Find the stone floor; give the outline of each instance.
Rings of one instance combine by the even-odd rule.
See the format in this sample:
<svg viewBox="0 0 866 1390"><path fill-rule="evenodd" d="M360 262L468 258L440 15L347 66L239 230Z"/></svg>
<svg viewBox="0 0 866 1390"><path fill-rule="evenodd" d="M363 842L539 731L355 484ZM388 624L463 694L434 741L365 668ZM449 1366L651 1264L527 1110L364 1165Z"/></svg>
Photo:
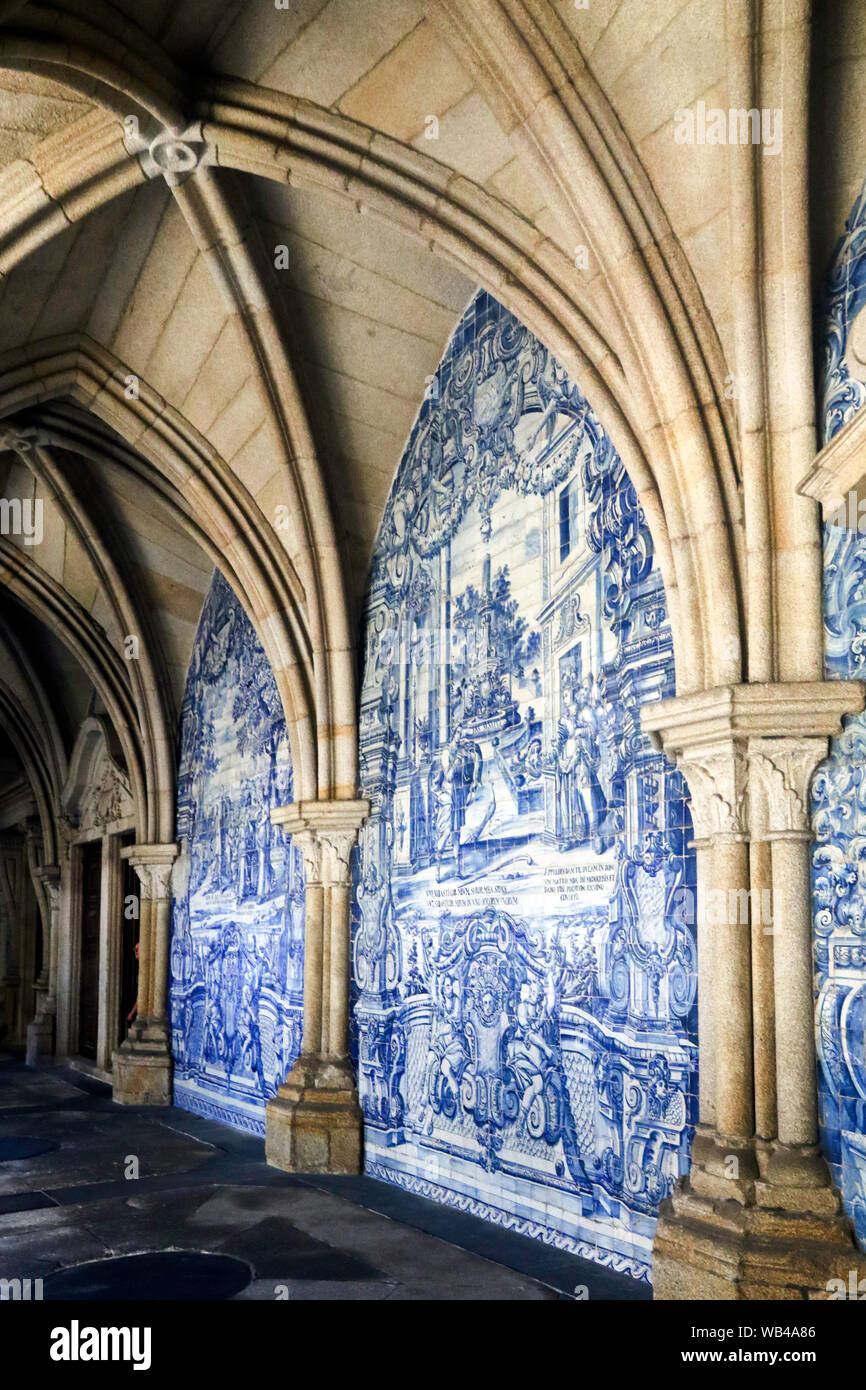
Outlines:
<svg viewBox="0 0 866 1390"><path fill-rule="evenodd" d="M651 1298L649 1287L573 1256L371 1179L288 1175L265 1166L263 1142L179 1110L118 1107L103 1084L79 1072L47 1066L30 1071L18 1058L0 1058L0 1156L15 1139L51 1141L51 1151L20 1159L0 1158L0 1279L44 1278L86 1263L124 1255L165 1251L209 1252L236 1257L250 1266L250 1281L236 1299L369 1300L563 1300L585 1285L590 1299L631 1300Z"/></svg>

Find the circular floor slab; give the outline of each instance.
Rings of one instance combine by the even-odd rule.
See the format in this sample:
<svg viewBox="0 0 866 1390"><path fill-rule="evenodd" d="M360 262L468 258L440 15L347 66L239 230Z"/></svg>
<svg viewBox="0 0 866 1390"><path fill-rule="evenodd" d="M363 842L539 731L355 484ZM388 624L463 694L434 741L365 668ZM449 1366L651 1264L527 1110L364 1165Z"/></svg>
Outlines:
<svg viewBox="0 0 866 1390"><path fill-rule="evenodd" d="M167 1251L118 1257L83 1264L50 1275L44 1279L43 1299L54 1300L212 1300L229 1299L248 1286L252 1278L252 1270L245 1262L226 1255L194 1252Z"/></svg>
<svg viewBox="0 0 866 1390"><path fill-rule="evenodd" d="M0 1137L0 1163L29 1159L58 1149L59 1145L56 1141L30 1136L18 1136L14 1137Z"/></svg>

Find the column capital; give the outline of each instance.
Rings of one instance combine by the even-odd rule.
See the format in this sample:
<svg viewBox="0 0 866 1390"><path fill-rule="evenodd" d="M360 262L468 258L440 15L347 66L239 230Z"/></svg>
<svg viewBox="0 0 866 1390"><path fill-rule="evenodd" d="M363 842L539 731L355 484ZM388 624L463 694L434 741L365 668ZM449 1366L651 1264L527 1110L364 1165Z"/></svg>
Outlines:
<svg viewBox="0 0 866 1390"><path fill-rule="evenodd" d="M678 696L645 705L641 712L641 724L655 746L673 759L728 738L740 741L757 738L787 738L830 737L840 733L842 717L863 712L865 686L860 681L822 681L739 684Z"/></svg>
<svg viewBox="0 0 866 1390"><path fill-rule="evenodd" d="M294 836L303 831L311 831L322 834L353 831L356 835L370 811L370 802L365 799L349 800L307 800L274 807L271 812L271 819L274 824L281 825L286 833Z"/></svg>
<svg viewBox="0 0 866 1390"><path fill-rule="evenodd" d="M814 769L827 752L827 739L841 731L843 716L860 713L864 707L864 685L859 681L757 683L721 687L648 704L641 711L641 724L655 746L676 762L688 784L697 841L750 837L759 840L808 834L808 785Z"/></svg>
<svg viewBox="0 0 866 1390"><path fill-rule="evenodd" d="M45 892L51 912L55 912L59 909L61 885L61 866L56 864L38 866L33 871L34 878L38 880Z"/></svg>
<svg viewBox="0 0 866 1390"><path fill-rule="evenodd" d="M677 765L686 781L690 799L695 839L699 842L737 841L746 839L748 834L748 766L741 747L735 740L729 738L676 755Z"/></svg>
<svg viewBox="0 0 866 1390"><path fill-rule="evenodd" d="M328 882L348 884L350 869L350 857L360 828L370 811L370 802L364 798L355 800L303 801L273 808L271 815L272 822L281 826L304 856L308 883L320 881L323 867L327 870ZM322 864L322 848L328 849L327 864Z"/></svg>
<svg viewBox="0 0 866 1390"><path fill-rule="evenodd" d="M121 858L128 860L135 870L150 900L157 901L169 898L172 866L179 853L179 846L175 843L161 843L159 844L136 844L121 851Z"/></svg>
<svg viewBox="0 0 866 1390"><path fill-rule="evenodd" d="M756 840L789 839L810 839L811 835L809 788L812 776L819 763L827 756L828 742L826 737L809 738L758 738L749 740L748 746L751 836Z"/></svg>
<svg viewBox="0 0 866 1390"><path fill-rule="evenodd" d="M351 876L351 853L357 841L358 832L357 828L339 830L329 829L320 832L320 840L329 852L329 881L334 884L348 884Z"/></svg>
<svg viewBox="0 0 866 1390"><path fill-rule="evenodd" d="M322 845L314 829L304 827L290 832L292 845L300 852L304 860L305 882L307 886L321 883L322 877Z"/></svg>

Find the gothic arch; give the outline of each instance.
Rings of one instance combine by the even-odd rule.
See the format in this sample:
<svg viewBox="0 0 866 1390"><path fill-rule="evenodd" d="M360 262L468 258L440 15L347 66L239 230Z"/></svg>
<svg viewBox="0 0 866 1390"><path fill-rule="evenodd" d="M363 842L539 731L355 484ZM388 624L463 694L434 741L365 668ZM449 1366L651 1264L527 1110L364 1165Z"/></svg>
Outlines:
<svg viewBox="0 0 866 1390"><path fill-rule="evenodd" d="M49 575L4 537L0 537L0 578L9 591L53 633L76 657L105 704L122 750L130 781L138 826L143 827L149 823L148 810L149 791L145 774L146 763L137 712L125 663L109 642L101 626Z"/></svg>
<svg viewBox="0 0 866 1390"><path fill-rule="evenodd" d="M644 345L642 365L627 376L617 353L598 330L578 288L571 294L575 270L559 248L499 201L428 157L335 114L239 81L217 78L198 109L204 118L187 135L193 164L206 153L209 162L348 200L360 209L395 223L468 270L543 341L582 384L614 440L638 492L651 527L673 617L678 670L684 691L740 679L740 559L728 535L728 518L739 537L737 483L713 385L698 366L677 358L669 320L674 311L661 303L653 287L652 274L597 171L592 182L601 201L593 240L602 246L607 238L628 270L628 284L643 300L641 332L649 342L656 331L667 345L670 366L656 370L651 349ZM143 180L147 161L133 165L115 119L85 117L82 143L69 158L55 148L44 153L67 169L39 176L37 155L27 181L19 170L7 196L20 207L21 229L11 224L1 263L5 269L68 223ZM302 459L302 496L322 496L316 461ZM626 340L630 333L630 298L623 283L618 304ZM324 555L333 541L328 533L312 548ZM209 182L204 169L193 177L198 191Z"/></svg>
<svg viewBox="0 0 866 1390"><path fill-rule="evenodd" d="M56 414L43 427L40 413L59 398L67 397L116 431L149 464L165 498L237 590L265 646L286 711L300 796L316 797L315 707L310 692L312 659L298 581L279 550L274 533L240 483L202 437L155 392L142 383L137 401L125 398L123 382L128 370L103 348L83 336L33 346L25 374L21 373L20 354L12 354L15 365L0 363L0 417L28 409L20 438L59 442L72 449L89 448L93 457L106 448L105 436L88 435L82 424ZM162 837L170 840L173 807ZM7 427L13 440L18 437L14 420Z"/></svg>

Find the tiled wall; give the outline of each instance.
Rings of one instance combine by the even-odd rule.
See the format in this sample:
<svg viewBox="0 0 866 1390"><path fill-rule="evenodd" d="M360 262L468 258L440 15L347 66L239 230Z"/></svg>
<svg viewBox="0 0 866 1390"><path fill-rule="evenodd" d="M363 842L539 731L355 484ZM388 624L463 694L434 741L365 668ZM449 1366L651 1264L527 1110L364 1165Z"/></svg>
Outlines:
<svg viewBox="0 0 866 1390"><path fill-rule="evenodd" d="M813 779L812 804L815 839L812 870L816 968L820 1122L822 1142L861 1244L866 1248L866 715L848 719L842 735L831 742L830 756ZM862 597L866 576L866 537L836 524L825 525L825 605L826 673L829 678L866 680L866 606Z"/></svg>
<svg viewBox="0 0 866 1390"><path fill-rule="evenodd" d="M819 328L818 357L819 372L818 399L821 445L825 445L862 408L866 397L866 316L854 327L866 300L866 185L849 213L844 232L837 245L826 277L824 303Z"/></svg>
<svg viewBox="0 0 866 1390"><path fill-rule="evenodd" d="M861 1244L866 1248L866 715L847 719L841 736L831 741L830 756L813 779L812 805L815 840L812 869L817 996L816 1034L819 1063L819 1100L822 1143ZM855 202L826 277L824 314L819 324L819 359L823 441L828 442L863 405L866 389L860 380L861 329L866 326L866 314L854 325L866 299L866 188ZM824 527L825 672L828 679L866 679L866 536L858 531L859 509L846 503Z"/></svg>
<svg viewBox="0 0 866 1390"><path fill-rule="evenodd" d="M365 1123L366 1169L374 1175L647 1278L656 1205L687 1166L696 1090L696 973L689 818L681 778L639 731L640 706L674 692L672 643L662 584L635 491L590 406L551 355L491 297L481 292L463 316L429 387L392 488L377 543L368 594L360 719L361 785L373 808L357 855L353 957L355 1045Z"/></svg>
<svg viewBox="0 0 866 1390"><path fill-rule="evenodd" d="M263 1136L265 1106L299 1052L302 1010L304 893L302 857L270 822L270 808L292 800L292 771L282 707L271 669L255 632L226 581L217 572L205 603L194 647L182 713L177 832L182 852L173 875L170 1005L175 1074L175 1104Z"/></svg>

